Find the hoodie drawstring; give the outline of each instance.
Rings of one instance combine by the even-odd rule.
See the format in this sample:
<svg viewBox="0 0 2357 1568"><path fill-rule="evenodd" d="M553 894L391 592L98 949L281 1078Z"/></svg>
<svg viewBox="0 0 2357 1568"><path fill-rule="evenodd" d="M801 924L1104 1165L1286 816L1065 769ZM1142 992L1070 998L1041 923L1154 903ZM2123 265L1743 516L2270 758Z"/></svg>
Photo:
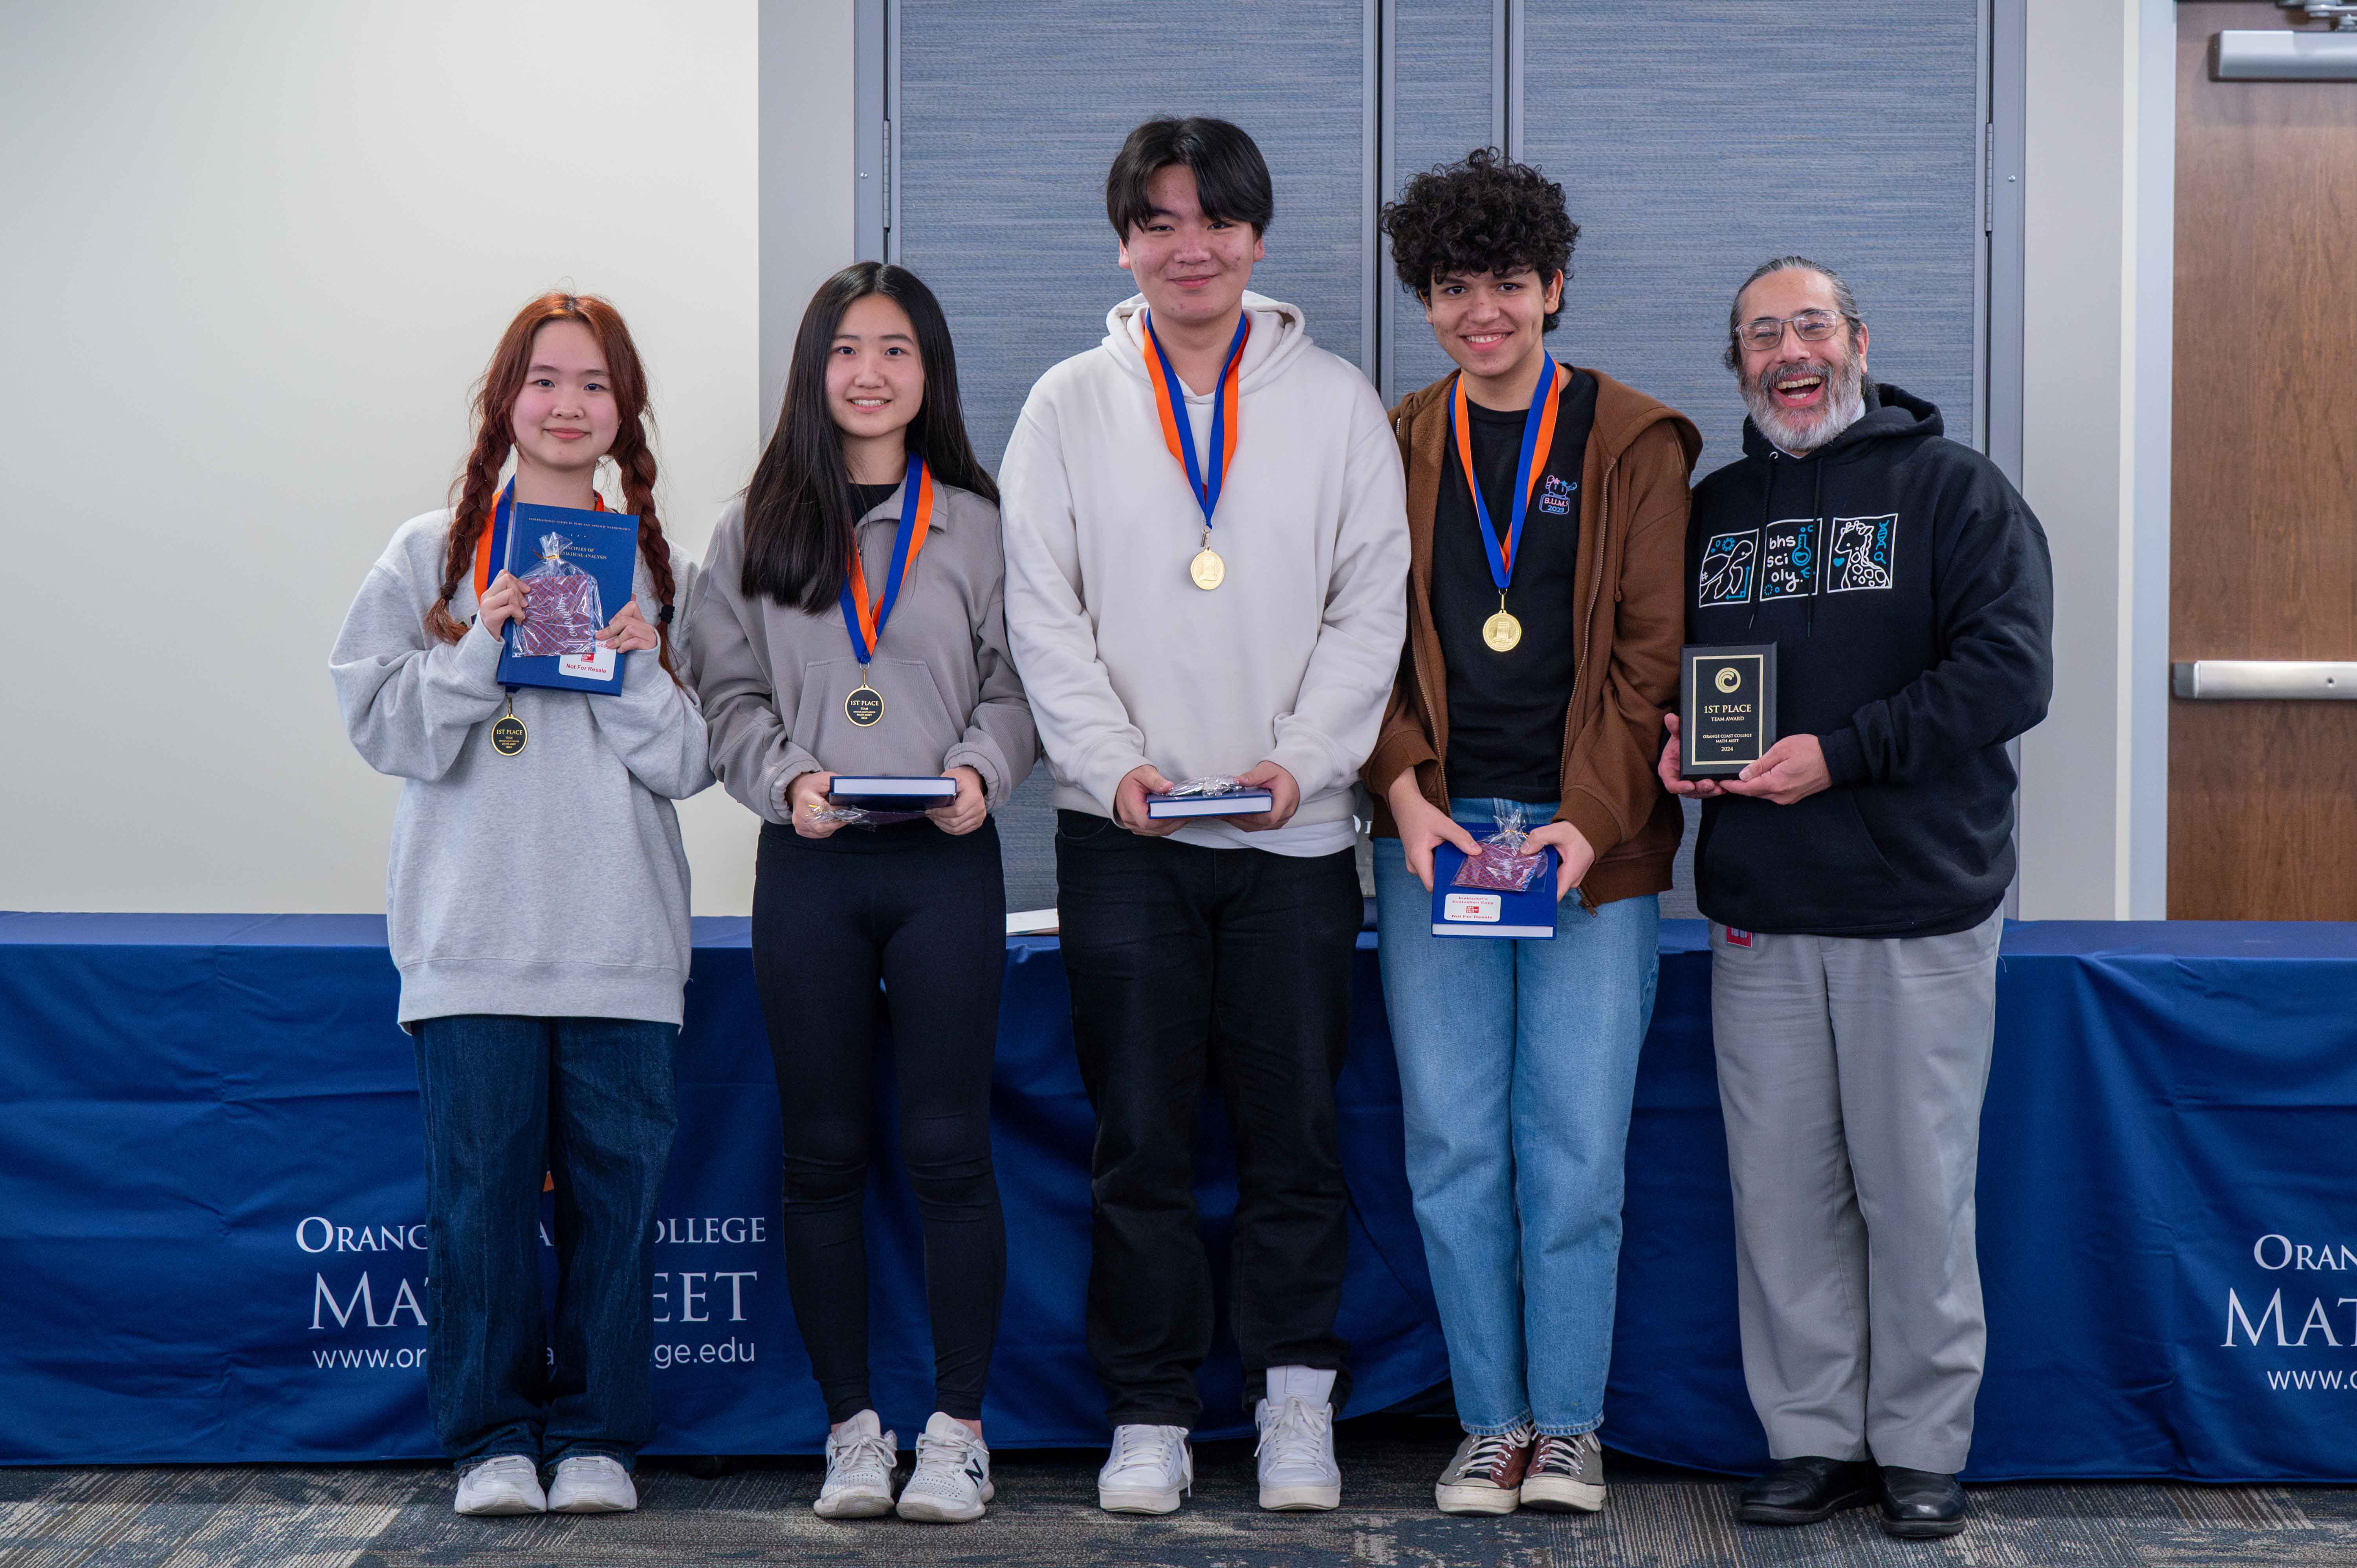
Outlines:
<svg viewBox="0 0 2357 1568"><path fill-rule="evenodd" d="M1816 579L1822 573L1826 532L1823 523L1823 458L1821 451L1803 459L1811 464L1813 476L1811 532L1813 561L1804 612L1804 635L1813 639L1816 599ZM1755 629L1766 586L1763 567L1772 514L1775 477L1773 464L1785 458L1781 450L1769 453L1770 467L1763 491L1762 516L1758 537L1760 543L1753 568L1755 585L1746 628L1747 635Z"/></svg>

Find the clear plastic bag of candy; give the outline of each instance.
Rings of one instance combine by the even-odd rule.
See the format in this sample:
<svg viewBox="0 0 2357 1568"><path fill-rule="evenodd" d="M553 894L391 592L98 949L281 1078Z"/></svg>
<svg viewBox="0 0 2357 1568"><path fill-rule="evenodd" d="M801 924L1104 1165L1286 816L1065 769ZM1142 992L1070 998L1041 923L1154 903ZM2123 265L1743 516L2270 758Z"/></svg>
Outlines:
<svg viewBox="0 0 2357 1568"><path fill-rule="evenodd" d="M1479 853L1465 859L1450 884L1454 886L1501 892L1520 892L1527 888L1546 863L1544 849L1525 849L1529 831L1523 812L1510 805L1501 811L1494 831L1479 843Z"/></svg>
<svg viewBox="0 0 2357 1568"><path fill-rule="evenodd" d="M525 593L524 614L516 624L515 651L518 658L593 654L597 650L596 636L605 624L596 577L562 559L571 542L554 532L540 538L540 561L519 578Z"/></svg>
<svg viewBox="0 0 2357 1568"><path fill-rule="evenodd" d="M1239 792L1249 788L1236 776L1209 776L1185 780L1172 785L1164 794L1172 799L1197 799L1212 798Z"/></svg>
<svg viewBox="0 0 2357 1568"><path fill-rule="evenodd" d="M870 828L920 820L927 815L925 811L876 811L848 806L826 806L808 814L813 822Z"/></svg>

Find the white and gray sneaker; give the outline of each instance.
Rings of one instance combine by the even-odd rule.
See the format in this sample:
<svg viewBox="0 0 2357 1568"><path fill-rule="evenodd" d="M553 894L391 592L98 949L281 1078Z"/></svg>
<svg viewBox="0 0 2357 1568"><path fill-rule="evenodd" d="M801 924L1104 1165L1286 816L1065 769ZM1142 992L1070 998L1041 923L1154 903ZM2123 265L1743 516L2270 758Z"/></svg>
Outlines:
<svg viewBox="0 0 2357 1568"><path fill-rule="evenodd" d="M963 1422L937 1411L917 1442L914 1471L900 1493L896 1510L902 1519L925 1522L963 1523L981 1519L996 1493L989 1475L990 1455L985 1444Z"/></svg>
<svg viewBox="0 0 2357 1568"><path fill-rule="evenodd" d="M546 1493L546 1506L550 1512L597 1513L636 1510L639 1502L630 1473L612 1457L599 1454L570 1456L560 1462Z"/></svg>
<svg viewBox="0 0 2357 1568"><path fill-rule="evenodd" d="M1115 1428L1111 1455L1098 1477L1099 1503L1105 1511L1160 1515L1175 1511L1192 1485L1192 1458L1186 1427L1170 1425L1123 1424Z"/></svg>
<svg viewBox="0 0 2357 1568"><path fill-rule="evenodd" d="M495 1456L474 1465L460 1476L453 1509L459 1516L495 1517L546 1512L549 1504L540 1482L536 1464L527 1456L511 1454Z"/></svg>
<svg viewBox="0 0 2357 1568"><path fill-rule="evenodd" d="M1268 1369L1266 1396L1256 1405L1255 1417L1260 1435L1256 1450L1260 1508L1272 1510L1328 1510L1340 1507L1340 1478L1332 1439L1333 1409L1329 1402L1335 1375L1331 1369L1288 1367Z"/></svg>
<svg viewBox="0 0 2357 1568"><path fill-rule="evenodd" d="M826 1475L813 1511L823 1519L878 1518L893 1508L892 1474L898 1457L895 1434L882 1430L876 1412L864 1410L830 1434L825 1448Z"/></svg>
<svg viewBox="0 0 2357 1568"><path fill-rule="evenodd" d="M1599 1511L1605 1507L1606 1491L1599 1439L1592 1432L1566 1437L1540 1434L1519 1491L1522 1506L1546 1511Z"/></svg>

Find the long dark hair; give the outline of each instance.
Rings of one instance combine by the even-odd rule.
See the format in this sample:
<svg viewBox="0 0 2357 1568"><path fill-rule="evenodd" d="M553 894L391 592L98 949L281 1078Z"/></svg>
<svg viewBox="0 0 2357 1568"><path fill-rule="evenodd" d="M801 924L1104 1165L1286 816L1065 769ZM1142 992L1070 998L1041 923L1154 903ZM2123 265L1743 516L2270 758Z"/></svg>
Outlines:
<svg viewBox="0 0 2357 1568"><path fill-rule="evenodd" d="M748 598L765 595L780 605L819 615L831 611L845 575L858 516L838 429L827 408L826 378L830 351L846 308L861 298L878 294L898 303L911 320L925 382L920 409L904 434L909 450L922 456L935 479L997 502L997 489L974 454L963 422L951 336L938 300L916 274L896 264L867 261L834 274L815 293L798 328L780 419L747 489L741 592Z"/></svg>

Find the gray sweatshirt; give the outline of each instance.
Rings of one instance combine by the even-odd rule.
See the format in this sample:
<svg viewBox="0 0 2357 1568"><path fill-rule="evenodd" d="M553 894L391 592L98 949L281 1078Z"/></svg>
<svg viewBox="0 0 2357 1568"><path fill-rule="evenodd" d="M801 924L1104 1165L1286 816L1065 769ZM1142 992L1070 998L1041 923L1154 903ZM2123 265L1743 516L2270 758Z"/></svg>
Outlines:
<svg viewBox="0 0 2357 1568"><path fill-rule="evenodd" d="M392 955L402 975L399 1022L464 1014L612 1017L679 1025L690 961L689 870L673 803L710 784L705 723L692 693L673 682L651 650L627 656L622 688L609 696L519 687L513 711L528 728L525 748L511 757L494 752L489 731L508 703L496 674L501 641L476 625L455 645L433 640L422 624L439 586L448 514L437 510L404 523L361 586L332 652L330 669L346 726L360 755L377 770L405 779L393 826L386 897ZM687 677L694 662L684 629L697 588L694 564L674 550L674 659ZM660 610L641 560L634 586L640 612L651 624ZM461 625L476 614L471 577L449 607Z"/></svg>
<svg viewBox="0 0 2357 1568"><path fill-rule="evenodd" d="M1004 567L997 510L979 496L936 481L931 530L904 581L865 679L884 700L884 716L871 727L852 725L844 701L863 677L843 617L833 605L817 616L743 593L744 502L732 502L715 527L695 611L698 688L710 728L713 768L731 794L768 822L791 822L785 792L794 779L812 771L900 775L937 774L961 765L976 768L991 809L998 809L1033 767L1038 747L1032 715L1007 650L1003 602ZM902 492L898 489L855 525L870 596L880 602L896 540Z"/></svg>
<svg viewBox="0 0 2357 1568"><path fill-rule="evenodd" d="M1286 767L1300 788L1300 807L1284 829L1251 833L1217 820L1191 822L1174 835L1183 843L1303 855L1351 848L1358 777L1398 674L1405 633L1409 545L1399 449L1377 393L1354 367L1313 345L1297 307L1246 293L1253 328L1239 367L1239 441L1215 516L1212 545L1226 560L1227 580L1211 593L1193 586L1187 564L1202 542L1203 518L1184 470L1168 453L1144 360L1139 296L1112 309L1103 343L1049 370L1031 391L1000 466L1012 643L1055 779L1058 807L1109 816L1122 778L1149 761L1169 779L1242 772L1265 758ZM1208 444L1211 394L1189 392L1186 401L1200 451Z"/></svg>

